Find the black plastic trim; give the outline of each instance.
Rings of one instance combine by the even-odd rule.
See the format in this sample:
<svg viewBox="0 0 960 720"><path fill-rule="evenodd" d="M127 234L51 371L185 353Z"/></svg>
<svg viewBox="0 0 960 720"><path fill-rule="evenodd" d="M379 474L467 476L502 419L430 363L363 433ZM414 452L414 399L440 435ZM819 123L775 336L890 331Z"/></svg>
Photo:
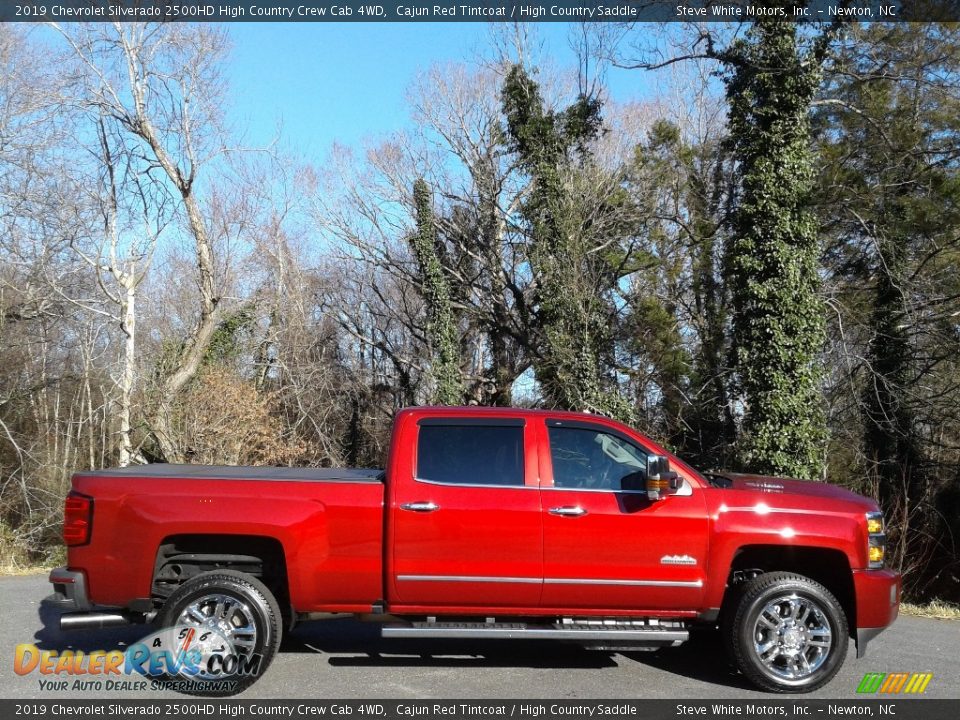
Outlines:
<svg viewBox="0 0 960 720"><path fill-rule="evenodd" d="M79 477L107 477L178 479L235 480L308 482L382 483L385 473L382 469L312 468L229 466L196 465L184 464L149 464L75 473Z"/></svg>
<svg viewBox="0 0 960 720"><path fill-rule="evenodd" d="M715 623L719 619L720 611L720 607L710 608L702 611L698 614L698 620L704 622Z"/></svg>
<svg viewBox="0 0 960 720"><path fill-rule="evenodd" d="M887 627L880 627L878 628L858 628L856 632L856 655L857 659L863 658L866 654L869 643Z"/></svg>
<svg viewBox="0 0 960 720"><path fill-rule="evenodd" d="M472 417L440 416L436 417L423 418L417 421L418 426L478 426L523 427L527 424L525 418L490 418Z"/></svg>
<svg viewBox="0 0 960 720"><path fill-rule="evenodd" d="M54 593L42 600L43 604L67 611L71 610L84 611L92 609L92 605L89 600L86 587L85 574L81 571L69 570L65 565L51 571L48 580L54 587Z"/></svg>

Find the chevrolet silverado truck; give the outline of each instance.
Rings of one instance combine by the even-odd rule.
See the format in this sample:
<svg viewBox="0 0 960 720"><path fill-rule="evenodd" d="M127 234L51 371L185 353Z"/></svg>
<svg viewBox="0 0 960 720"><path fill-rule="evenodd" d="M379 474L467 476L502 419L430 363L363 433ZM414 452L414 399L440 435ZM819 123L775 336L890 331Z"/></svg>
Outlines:
<svg viewBox="0 0 960 720"><path fill-rule="evenodd" d="M869 641L897 618L900 596L900 574L884 567L885 526L876 502L831 484L759 476L702 474L630 427L596 415L527 409L423 407L403 410L396 416L386 470L150 465L77 473L65 502L64 534L69 564L50 573L54 594L45 602L59 607L61 629L103 627L138 622L179 629L179 639L214 635L217 647L201 646L204 660L228 643L247 671L222 694L240 691L261 676L278 650L282 634L299 621L347 613L379 624L388 638L555 639L608 649L651 648L679 645L696 625L719 626L736 667L755 685L772 692L809 692L825 684L838 672L852 639L861 658Z"/></svg>

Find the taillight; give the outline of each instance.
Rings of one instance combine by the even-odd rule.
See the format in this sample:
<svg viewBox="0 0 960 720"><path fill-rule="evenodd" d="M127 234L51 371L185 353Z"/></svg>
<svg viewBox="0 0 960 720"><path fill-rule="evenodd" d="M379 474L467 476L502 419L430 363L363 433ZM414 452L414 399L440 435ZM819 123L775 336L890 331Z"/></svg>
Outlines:
<svg viewBox="0 0 960 720"><path fill-rule="evenodd" d="M63 540L67 546L74 546L86 544L89 540L92 521L93 499L87 496L74 492L70 492L65 499L63 531Z"/></svg>

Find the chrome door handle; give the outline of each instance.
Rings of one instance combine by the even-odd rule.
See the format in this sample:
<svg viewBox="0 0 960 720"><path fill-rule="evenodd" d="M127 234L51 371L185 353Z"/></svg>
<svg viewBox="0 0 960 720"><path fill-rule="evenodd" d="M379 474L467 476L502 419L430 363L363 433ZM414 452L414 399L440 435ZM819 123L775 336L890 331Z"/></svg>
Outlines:
<svg viewBox="0 0 960 720"><path fill-rule="evenodd" d="M565 506L563 507L557 507L549 509L549 513L553 515L573 517L579 517L587 514L587 511L581 507L577 506Z"/></svg>
<svg viewBox="0 0 960 720"><path fill-rule="evenodd" d="M439 505L432 502L422 502L414 502L401 504L400 508L404 510L423 513L432 512L439 509Z"/></svg>

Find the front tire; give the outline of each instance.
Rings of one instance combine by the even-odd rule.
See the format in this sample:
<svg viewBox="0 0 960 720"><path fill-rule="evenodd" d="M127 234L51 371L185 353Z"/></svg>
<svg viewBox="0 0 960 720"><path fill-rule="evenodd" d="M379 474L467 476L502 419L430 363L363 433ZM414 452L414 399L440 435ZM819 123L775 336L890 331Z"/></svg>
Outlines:
<svg viewBox="0 0 960 720"><path fill-rule="evenodd" d="M767 691L803 693L810 692L824 685L836 675L845 659L848 645L848 624L840 603L824 586L807 577L790 573L779 572L760 575L745 586L732 618L724 629L733 658L740 670L754 684Z"/></svg>
<svg viewBox="0 0 960 720"><path fill-rule="evenodd" d="M233 696L255 683L271 663L279 648L283 626L282 613L276 600L267 587L256 578L236 571L224 570L201 573L182 584L167 600L157 618L157 623L164 628L185 628L190 637L203 637L205 632L216 639L223 638L228 646L228 653L240 659L235 672L229 672L229 666L218 662L213 666L217 671L216 680L227 681L220 688L218 682L203 682L203 690L182 689L184 693L218 697ZM195 679L181 676L175 680ZM204 650L206 662L208 653Z"/></svg>

